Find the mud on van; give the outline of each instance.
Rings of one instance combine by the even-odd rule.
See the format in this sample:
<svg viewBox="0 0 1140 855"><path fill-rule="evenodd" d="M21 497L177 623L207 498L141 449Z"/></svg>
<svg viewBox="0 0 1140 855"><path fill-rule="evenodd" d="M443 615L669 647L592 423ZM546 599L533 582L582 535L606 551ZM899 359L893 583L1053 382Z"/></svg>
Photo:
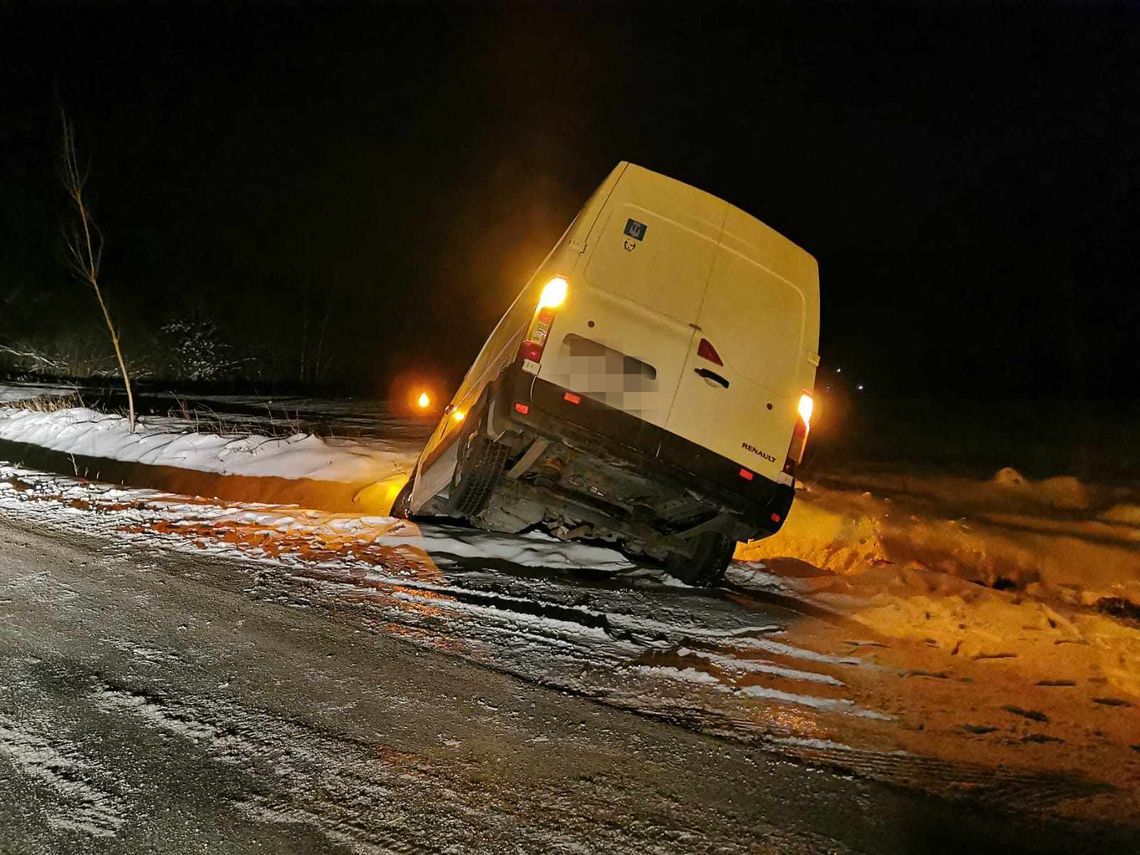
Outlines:
<svg viewBox="0 0 1140 855"><path fill-rule="evenodd" d="M596 191L490 335L418 459L411 480L397 498L393 513L408 517L443 516L495 531L516 532L539 525L561 538L609 541L632 553L664 560L672 574L692 584L713 584L723 575L736 542L770 535L779 530L792 504L795 468L802 457L809 430L819 337L818 266L810 255L751 216L706 193L632 164L620 163Z"/></svg>

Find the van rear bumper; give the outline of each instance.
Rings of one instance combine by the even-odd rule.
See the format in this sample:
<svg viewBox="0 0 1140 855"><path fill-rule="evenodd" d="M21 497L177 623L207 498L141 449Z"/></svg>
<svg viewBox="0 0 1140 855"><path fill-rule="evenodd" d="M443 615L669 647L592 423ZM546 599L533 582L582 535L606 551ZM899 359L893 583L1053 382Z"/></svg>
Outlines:
<svg viewBox="0 0 1140 855"><path fill-rule="evenodd" d="M700 497L711 506L722 508L735 515L748 533L737 540L772 534L780 529L792 504L794 489L754 473L750 481L741 476L743 466L708 449L625 412L582 395L576 405L563 399L568 390L522 371L517 363L504 371L495 391L490 428L494 433L509 432L533 433L584 452L632 464L639 472L671 488ZM516 410L515 403L525 404L528 410L524 415Z"/></svg>

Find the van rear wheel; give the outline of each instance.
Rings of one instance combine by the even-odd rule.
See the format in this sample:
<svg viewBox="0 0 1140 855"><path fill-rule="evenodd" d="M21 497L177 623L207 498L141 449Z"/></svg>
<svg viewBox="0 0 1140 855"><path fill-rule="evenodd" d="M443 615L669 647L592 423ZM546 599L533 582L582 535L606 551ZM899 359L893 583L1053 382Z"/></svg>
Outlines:
<svg viewBox="0 0 1140 855"><path fill-rule="evenodd" d="M473 419L459 440L458 460L453 474L448 504L450 513L466 518L473 517L484 509L504 469L509 450L506 446L492 440L486 435L481 425L483 418Z"/></svg>
<svg viewBox="0 0 1140 855"><path fill-rule="evenodd" d="M736 542L722 534L715 532L705 532L695 538L695 551L691 557L672 552L666 557L666 568L671 575L688 584L699 587L712 587L721 581L732 558Z"/></svg>

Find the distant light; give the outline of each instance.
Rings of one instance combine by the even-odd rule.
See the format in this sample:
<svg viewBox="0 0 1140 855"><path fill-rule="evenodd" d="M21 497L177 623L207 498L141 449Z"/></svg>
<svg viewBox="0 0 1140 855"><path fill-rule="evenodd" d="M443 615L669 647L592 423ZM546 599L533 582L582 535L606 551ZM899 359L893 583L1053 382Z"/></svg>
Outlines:
<svg viewBox="0 0 1140 855"><path fill-rule="evenodd" d="M836 368L835 371L835 373L842 373L842 368Z"/></svg>
<svg viewBox="0 0 1140 855"><path fill-rule="evenodd" d="M864 389L864 385L862 384L857 385L857 391L863 391Z"/></svg>
<svg viewBox="0 0 1140 855"><path fill-rule="evenodd" d="M544 308L558 308L564 301L567 293L568 285L566 280L562 277L556 276L549 281L544 287L541 294L538 306L540 310Z"/></svg>
<svg viewBox="0 0 1140 855"><path fill-rule="evenodd" d="M417 400L417 406L421 409L427 409L431 404L431 399L426 391L420 394Z"/></svg>
<svg viewBox="0 0 1140 855"><path fill-rule="evenodd" d="M801 418L806 426L810 426L810 423L814 407L812 396L810 394L804 393L799 400L798 411Z"/></svg>

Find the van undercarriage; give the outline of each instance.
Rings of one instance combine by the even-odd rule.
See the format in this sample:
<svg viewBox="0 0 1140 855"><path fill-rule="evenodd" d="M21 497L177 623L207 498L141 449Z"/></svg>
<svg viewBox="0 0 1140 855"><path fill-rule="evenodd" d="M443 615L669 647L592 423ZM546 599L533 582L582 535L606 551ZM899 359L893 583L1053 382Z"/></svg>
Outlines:
<svg viewBox="0 0 1140 855"><path fill-rule="evenodd" d="M452 488L421 509L421 513L461 517L481 528L514 533L539 525L559 538L597 540L619 544L625 551L658 559L691 558L712 540L732 543L776 533L792 502L793 489L756 475L745 481L735 463L624 412L531 376L515 363L493 384L461 437Z"/></svg>

